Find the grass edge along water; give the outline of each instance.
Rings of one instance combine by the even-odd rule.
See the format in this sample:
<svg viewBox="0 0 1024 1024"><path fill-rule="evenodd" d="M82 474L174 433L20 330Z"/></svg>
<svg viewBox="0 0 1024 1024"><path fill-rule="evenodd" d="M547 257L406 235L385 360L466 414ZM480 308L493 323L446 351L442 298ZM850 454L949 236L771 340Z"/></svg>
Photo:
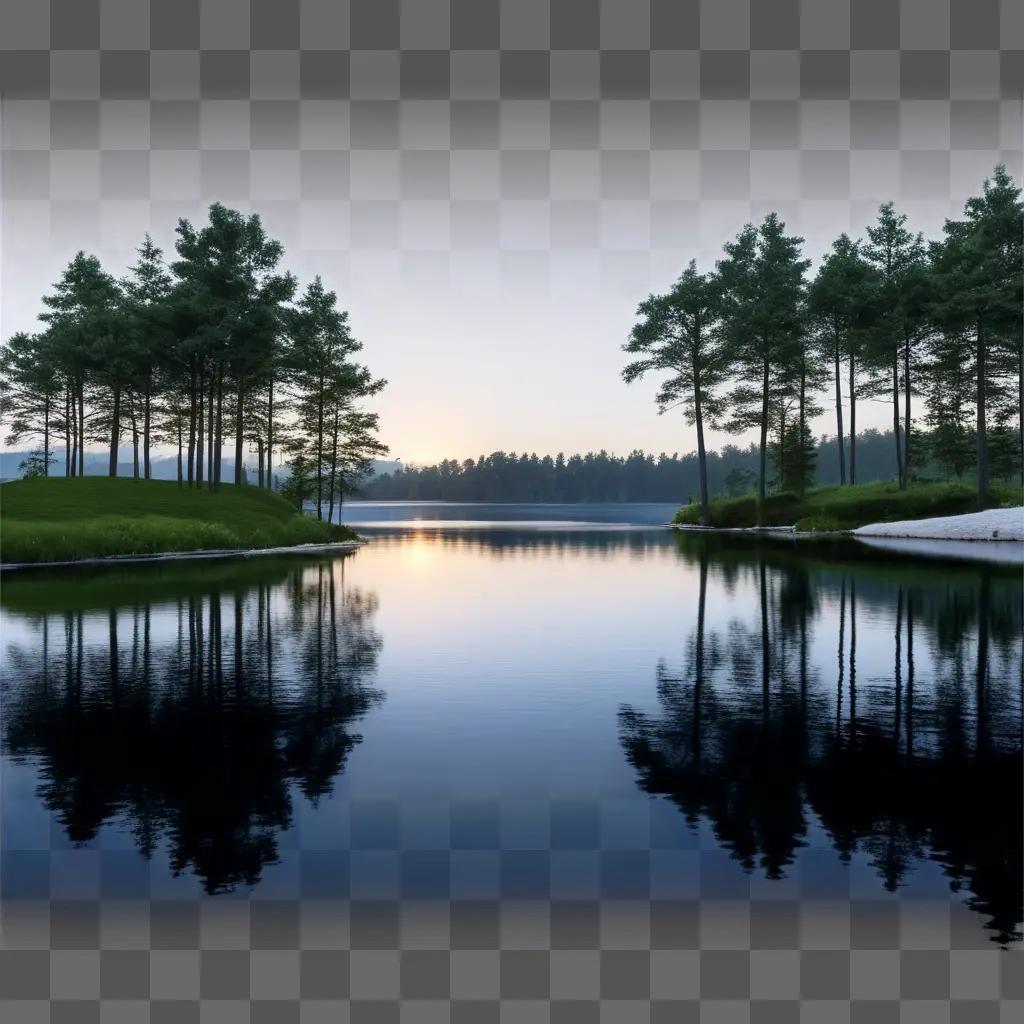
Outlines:
<svg viewBox="0 0 1024 1024"><path fill-rule="evenodd" d="M852 486L834 485L810 489L803 495L788 491L766 495L763 526L794 526L801 532L851 530L867 524L964 514L977 511L977 491L971 483L919 482L901 490L896 482L879 482ZM758 526L757 494L749 493L738 497L717 496L710 503L710 526L720 528L745 528ZM995 485L990 490L988 507L1016 506L1022 503L1021 488L1009 485ZM676 525L700 525L700 503L695 501L680 508L673 521Z"/></svg>
<svg viewBox="0 0 1024 1024"><path fill-rule="evenodd" d="M278 494L250 486L221 485L218 491L183 486L171 481L97 477L53 477L10 481L0 484L0 564L79 560L88 558L211 550L255 549L356 540L356 534L348 527L326 523L302 514Z"/></svg>

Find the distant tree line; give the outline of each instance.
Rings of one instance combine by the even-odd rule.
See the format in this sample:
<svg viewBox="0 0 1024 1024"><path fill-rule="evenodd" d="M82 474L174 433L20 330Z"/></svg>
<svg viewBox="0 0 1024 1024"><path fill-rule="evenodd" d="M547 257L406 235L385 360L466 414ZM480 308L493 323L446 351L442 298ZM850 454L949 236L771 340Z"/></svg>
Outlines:
<svg viewBox="0 0 1024 1024"><path fill-rule="evenodd" d="M599 502L612 501L682 502L699 495L700 469L697 453L656 455L635 451L624 457L604 452L553 456L499 451L476 459L448 460L424 467L406 467L370 478L361 490L362 497L378 500ZM706 454L707 483L711 494L741 495L755 487L760 460L757 444L742 448L731 444ZM892 456L893 433L868 430L857 435L858 477L862 482L895 479ZM825 484L840 483L836 437L823 437L815 442L818 482ZM943 459L933 459L920 465L920 474L937 479L957 478L956 468ZM1017 439L1015 431L1000 463L1006 473L1014 465ZM921 453L936 451L937 444L929 433L921 436ZM770 488L779 486L775 474L768 481Z"/></svg>
<svg viewBox="0 0 1024 1024"><path fill-rule="evenodd" d="M298 296L296 278L280 268L284 248L266 234L260 219L214 204L201 228L179 219L175 242L176 258L168 265L148 234L139 248L137 261L120 281L103 269L97 257L79 251L43 302L42 331L12 335L0 355L0 411L8 426L7 443L29 440L38 445L23 467L28 475L50 475L56 446L64 447L63 474L72 478L84 474L87 442L104 443L109 449L108 474L116 477L120 442L131 438L133 477L150 478L153 446L175 449L179 484L216 490L221 484L223 446L233 441L234 484L244 483L244 451L256 451L258 486L271 488L276 460L286 460L291 471L283 488L295 503L315 499L319 516L359 482L386 447L376 439L377 415L365 412L360 403L385 385L353 358L362 346L352 335L347 314L317 276Z"/></svg>
<svg viewBox="0 0 1024 1024"><path fill-rule="evenodd" d="M624 348L634 358L622 372L627 383L654 372L661 376L657 400L660 413L679 407L696 428L699 489L706 520L710 469L704 438L706 427L758 431L757 491L763 504L773 462L777 487L802 492L814 479L818 453L808 421L823 411L818 401L826 392L835 396L837 473L844 484L864 480L856 430L857 402L880 399L892 404L892 473L903 488L921 461L938 460L956 475L975 471L980 505L985 505L993 471L1004 472L1008 447L1017 473L1024 467L1020 429L1024 416L1023 235L1021 191L1000 165L978 195L966 201L962 220L946 220L941 239L928 242L907 228L907 219L886 202L863 242L840 234L811 281L799 238L787 234L776 213L769 214L759 226L747 225L725 248L713 271L700 273L692 261L668 293L649 296L638 308L638 320Z"/></svg>

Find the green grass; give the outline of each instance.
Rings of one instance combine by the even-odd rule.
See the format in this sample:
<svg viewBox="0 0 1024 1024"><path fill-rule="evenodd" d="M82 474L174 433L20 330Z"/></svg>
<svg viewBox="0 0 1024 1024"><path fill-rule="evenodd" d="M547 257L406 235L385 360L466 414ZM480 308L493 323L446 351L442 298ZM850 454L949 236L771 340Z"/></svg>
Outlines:
<svg viewBox="0 0 1024 1024"><path fill-rule="evenodd" d="M346 527L323 523L302 515L277 494L246 486L223 485L218 493L178 486L175 482L96 477L60 478L11 481L0 485L0 561L7 563L75 560L94 557L212 549L246 549L352 540L356 535Z"/></svg>
<svg viewBox="0 0 1024 1024"><path fill-rule="evenodd" d="M873 483L849 487L833 486L811 489L803 497L789 491L768 495L765 503L764 526L796 526L799 531L827 531L852 529L869 523L906 520L969 513L977 510L976 492L970 484L938 482L934 483L914 483L904 492L894 483ZM755 495L750 494L735 498L716 498L710 504L710 526L722 528L751 527L757 525L757 501ZM1020 488L998 484L991 490L990 507L1020 505L1022 500ZM674 520L677 524L700 525L700 505L692 502L679 510Z"/></svg>

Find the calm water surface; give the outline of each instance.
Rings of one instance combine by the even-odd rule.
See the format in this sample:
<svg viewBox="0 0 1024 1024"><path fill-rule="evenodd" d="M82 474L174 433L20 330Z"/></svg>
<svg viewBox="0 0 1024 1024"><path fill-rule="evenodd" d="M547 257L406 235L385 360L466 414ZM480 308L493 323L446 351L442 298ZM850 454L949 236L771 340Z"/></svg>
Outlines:
<svg viewBox="0 0 1024 1024"><path fill-rule="evenodd" d="M343 511L372 541L352 555L330 558L277 558L6 576L2 596L3 897L8 908L22 902L191 900L530 901L780 901L942 907L984 944L1016 942L1021 928L1022 610L1018 569L907 560L844 543L682 535L656 527L672 514L669 506L487 506L364 504Z"/></svg>

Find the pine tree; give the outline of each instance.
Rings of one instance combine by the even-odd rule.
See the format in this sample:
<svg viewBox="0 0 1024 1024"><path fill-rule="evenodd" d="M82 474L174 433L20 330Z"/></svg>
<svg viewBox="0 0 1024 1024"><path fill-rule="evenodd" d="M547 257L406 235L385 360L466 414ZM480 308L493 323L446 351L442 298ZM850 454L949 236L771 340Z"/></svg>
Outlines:
<svg viewBox="0 0 1024 1024"><path fill-rule="evenodd" d="M150 454L153 424L153 401L159 373L173 340L167 314L167 302L172 282L163 260L162 253L147 233L137 251L138 260L122 284L126 322L126 341L132 389L140 398L142 417L143 461L143 477L149 479L151 475Z"/></svg>
<svg viewBox="0 0 1024 1024"><path fill-rule="evenodd" d="M52 439L60 430L60 400L64 387L54 356L54 352L47 334L35 335L19 332L12 336L0 355L0 417L8 426L6 444L16 444L27 438L37 438L41 443L40 458L31 464L41 470L36 475L48 476L52 461Z"/></svg>
<svg viewBox="0 0 1024 1024"><path fill-rule="evenodd" d="M706 526L709 521L709 498L704 428L706 422L714 427L722 414L722 403L717 391L723 382L728 366L722 341L721 322L721 289L716 276L699 274L693 260L672 289L664 295L651 295L640 306L636 314L643 319L633 328L629 341L623 347L627 353L642 356L626 366L622 375L627 384L651 372L668 373L657 394L659 414L678 405L683 405L686 421L695 424L700 476L701 521Z"/></svg>
<svg viewBox="0 0 1024 1024"><path fill-rule="evenodd" d="M68 419L74 416L76 451L72 458L72 471L83 475L86 433L86 392L91 391L95 404L90 427L106 428L110 442L109 475L114 476L117 470L117 449L120 437L120 397L127 374L127 365L117 347L123 336L119 288L113 278L103 270L98 258L79 251L66 268L51 294L42 297L47 309L39 318L49 326L48 332L55 362L68 382Z"/></svg>
<svg viewBox="0 0 1024 1024"><path fill-rule="evenodd" d="M929 344L929 360L924 371L926 406L924 421L928 429L928 454L943 470L959 478L974 464L974 430L971 420L974 398L974 382L969 358L965 360L965 348L970 344L962 336L937 332Z"/></svg>
<svg viewBox="0 0 1024 1024"><path fill-rule="evenodd" d="M907 216L896 213L892 201L881 206L877 223L867 228L870 243L863 248L864 255L878 271L877 289L873 304L875 315L870 335L872 359L878 375L875 391L882 394L890 389L893 406L893 429L896 451L897 477L902 489L907 486L907 461L910 443L911 417L911 397L919 343L926 337L930 327L929 308L929 277L927 271L926 250L922 234L913 235L906 227ZM900 395L901 373L904 390L904 421L900 423Z"/></svg>
<svg viewBox="0 0 1024 1024"><path fill-rule="evenodd" d="M730 425L737 429L759 427L758 521L762 524L767 479L768 436L771 419L773 387L778 376L793 366L801 352L803 275L810 262L800 258L801 238L785 235L785 225L772 212L757 229L750 224L726 248L726 257L717 264L724 295L723 317L728 357L735 368L737 383L730 396Z"/></svg>
<svg viewBox="0 0 1024 1024"><path fill-rule="evenodd" d="M1022 286L1022 228L1024 224L1020 191L1001 165L984 184L982 194L966 201L963 221L946 220L943 241L933 246L933 265L936 281L933 317L950 338L962 339L961 361L970 367L974 382L977 482L979 507L985 507L988 499L990 473L988 443L989 399L1005 395L1006 371L1014 360L1005 358L1019 341L1024 290Z"/></svg>
<svg viewBox="0 0 1024 1024"><path fill-rule="evenodd" d="M871 266L862 256L859 242L854 242L843 232L829 251L808 291L808 309L822 358L831 363L834 371L835 406L840 484L847 483L847 468L845 459L841 362L845 360L848 365L848 392L850 407L849 429L850 451L849 484L856 483L856 404L860 369L864 361L867 314L876 282Z"/></svg>

